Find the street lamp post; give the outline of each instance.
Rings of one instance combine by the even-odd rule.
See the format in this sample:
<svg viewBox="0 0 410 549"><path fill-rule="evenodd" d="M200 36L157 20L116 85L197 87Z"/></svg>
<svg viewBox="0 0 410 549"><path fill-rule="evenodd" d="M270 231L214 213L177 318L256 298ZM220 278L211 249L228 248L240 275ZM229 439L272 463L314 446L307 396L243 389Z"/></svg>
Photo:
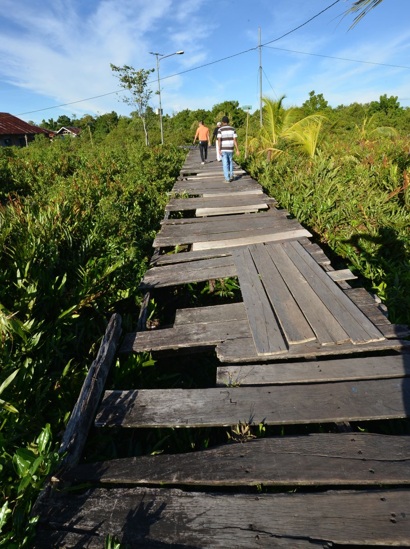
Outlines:
<svg viewBox="0 0 410 549"><path fill-rule="evenodd" d="M181 55L185 52L181 50L176 52L166 55L156 52L148 52L151 54L156 56L156 64L158 84L159 106L160 129L161 133L161 144L165 143L164 142L163 131L162 114L161 91L160 83L160 79L159 62L163 59L175 55Z"/></svg>
<svg viewBox="0 0 410 549"><path fill-rule="evenodd" d="M249 118L249 114L252 107L250 105L246 105L242 107L242 109L247 111L246 129L245 148L245 158L247 158L247 153L248 135Z"/></svg>

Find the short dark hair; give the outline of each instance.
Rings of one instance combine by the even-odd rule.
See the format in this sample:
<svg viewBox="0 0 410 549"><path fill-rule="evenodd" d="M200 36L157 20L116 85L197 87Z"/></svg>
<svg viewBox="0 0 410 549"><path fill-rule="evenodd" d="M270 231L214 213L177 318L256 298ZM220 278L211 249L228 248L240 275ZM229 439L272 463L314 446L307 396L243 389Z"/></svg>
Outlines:
<svg viewBox="0 0 410 549"><path fill-rule="evenodd" d="M222 122L227 123L229 123L229 118L227 116L223 116L222 118Z"/></svg>

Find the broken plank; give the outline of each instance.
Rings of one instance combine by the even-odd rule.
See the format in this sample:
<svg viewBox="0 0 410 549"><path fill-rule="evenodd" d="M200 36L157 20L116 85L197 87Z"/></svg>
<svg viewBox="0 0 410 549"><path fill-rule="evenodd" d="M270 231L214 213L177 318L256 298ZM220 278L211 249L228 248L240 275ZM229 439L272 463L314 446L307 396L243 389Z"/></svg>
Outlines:
<svg viewBox="0 0 410 549"><path fill-rule="evenodd" d="M358 277L351 272L350 269L342 269L340 270L326 271L326 274L335 282L349 280L357 279Z"/></svg>
<svg viewBox="0 0 410 549"><path fill-rule="evenodd" d="M282 230L279 232L274 232L273 229L258 229L260 230L248 231L247 236L243 236L243 232L241 232L226 234L224 239L204 242L194 242L192 245L192 250L197 251L197 250L214 249L227 248L237 246L245 246L256 243L275 242L297 239L304 236L312 236L306 229L295 229Z"/></svg>
<svg viewBox="0 0 410 549"><path fill-rule="evenodd" d="M227 257L231 255L229 248L222 250L214 250L192 251L182 251L175 253L157 255L153 261L152 261L151 265L156 266L171 264L177 264L181 263L194 261L211 258L220 257Z"/></svg>
<svg viewBox="0 0 410 549"><path fill-rule="evenodd" d="M236 276L236 269L232 258L228 255L227 257L206 259L177 265L167 265L150 268L145 274L140 284L140 289L145 289L157 287L163 287L198 282L213 279L227 278Z"/></svg>
<svg viewBox="0 0 410 549"><path fill-rule="evenodd" d="M333 383L322 383L251 387L233 387L201 389L164 389L117 391L105 391L95 422L96 427L152 428L213 427L223 427L242 423L256 425L263 423L267 425L313 424L349 421L363 421L407 418L410 414L408 404L410 397L410 377L389 379L348 381Z"/></svg>
<svg viewBox="0 0 410 549"><path fill-rule="evenodd" d="M192 486L252 486L261 484L267 486L312 486L325 485L330 486L353 485L370 486L402 484L410 485L410 437L360 433L345 433L341 434L323 433L304 436L278 437L255 440L246 440L246 444L229 444L206 450L180 454L134 457L81 465L64 475L64 481L95 483L131 485L153 485L160 484ZM260 459L268 455L272 459Z"/></svg>
<svg viewBox="0 0 410 549"><path fill-rule="evenodd" d="M236 195L228 197L187 198L171 199L166 206L166 211L173 211L196 210L199 208L222 208L236 206L265 206L273 200L263 193L258 195Z"/></svg>
<svg viewBox="0 0 410 549"><path fill-rule="evenodd" d="M195 212L196 217L207 217L223 215L246 214L256 214L260 210L264 210L269 207L265 204L250 206L239 206L220 208L198 208Z"/></svg>
<svg viewBox="0 0 410 549"><path fill-rule="evenodd" d="M356 353L372 352L377 351L403 351L410 348L410 341L397 339L385 339L381 341L364 343L360 345L355 345L351 342L335 345L327 345L323 346L315 342L308 342L304 344L290 346L287 352L263 356L257 354L253 347L253 340L250 335L244 338L229 339L218 344L216 348L216 353L219 360L223 363L240 363L286 359L303 358L311 358L338 355L352 355Z"/></svg>
<svg viewBox="0 0 410 549"><path fill-rule="evenodd" d="M172 328L166 328L139 332L127 334L121 347L121 353L152 351L159 351L193 347L211 347L231 337L244 337L250 334L249 324L247 320L227 322L223 321L219 322L201 323L186 325L177 325Z"/></svg>
<svg viewBox="0 0 410 549"><path fill-rule="evenodd" d="M221 366L217 367L217 386L269 385L301 383L378 379L410 376L410 353L404 353L400 355L349 357L316 361L289 362L281 363Z"/></svg>
<svg viewBox="0 0 410 549"><path fill-rule="evenodd" d="M92 489L79 493L56 493L55 498L44 507L32 549L48 549L52 547L86 547L92 549L101 548L101 542L109 536L130 547L196 547L249 549L267 547L301 549L329 548L329 544L353 545L361 547L378 545L408 547L410 543L410 489L395 489L329 491L318 493L258 494L235 494L188 492L174 488L125 487Z"/></svg>

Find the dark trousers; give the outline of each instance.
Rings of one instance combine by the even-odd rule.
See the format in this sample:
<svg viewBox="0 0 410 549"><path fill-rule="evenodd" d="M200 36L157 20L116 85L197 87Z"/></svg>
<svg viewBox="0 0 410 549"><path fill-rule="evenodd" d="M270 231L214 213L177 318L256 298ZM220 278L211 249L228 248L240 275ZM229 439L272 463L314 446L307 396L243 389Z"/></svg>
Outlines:
<svg viewBox="0 0 410 549"><path fill-rule="evenodd" d="M199 141L199 149L202 162L204 162L207 160L208 142L206 141Z"/></svg>

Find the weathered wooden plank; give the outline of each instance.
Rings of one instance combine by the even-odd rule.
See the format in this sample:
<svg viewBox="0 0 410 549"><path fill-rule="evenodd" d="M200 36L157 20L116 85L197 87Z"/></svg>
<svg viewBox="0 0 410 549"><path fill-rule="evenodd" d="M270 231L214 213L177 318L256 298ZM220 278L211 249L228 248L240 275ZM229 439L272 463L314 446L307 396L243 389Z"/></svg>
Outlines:
<svg viewBox="0 0 410 549"><path fill-rule="evenodd" d="M276 225L287 225L289 221L286 214L283 210L279 210L272 206L268 211L258 213L257 216L238 216L233 219L231 215L227 216L220 216L217 220L213 219L212 220L193 217L171 218L169 217L161 222L164 231L175 232L183 228L194 231L199 234L203 232L209 233L222 231L226 229L230 230L245 219L244 223L250 228L260 227L272 223ZM296 225L300 227L300 224L295 220L290 220Z"/></svg>
<svg viewBox="0 0 410 549"><path fill-rule="evenodd" d="M315 342L309 342L302 344L289 347L288 351L282 354L268 355L264 356L258 355L252 347L253 340L250 335L247 337L226 340L218 344L216 348L216 353L219 360L223 363L240 363L286 359L304 358L309 359L317 357L350 355L357 353L365 353L377 351L401 351L410 348L410 342L406 340L394 339L386 339L381 341L365 343L360 345L355 345L351 342L335 345L321 345Z"/></svg>
<svg viewBox="0 0 410 549"><path fill-rule="evenodd" d="M81 465L64 475L64 481L130 485L159 484L195 486L252 486L260 484L267 486L313 486L370 485L375 486L401 484L410 485L410 437L372 434L368 433L345 433L335 434L328 433L303 436L282 437L248 440L241 444L230 444L207 450L184 454L134 457Z"/></svg>
<svg viewBox="0 0 410 549"><path fill-rule="evenodd" d="M196 236L188 242L196 242L205 240L209 238L220 238L225 233L237 232L240 228L243 231L255 229L270 228L279 230L288 228L299 229L302 227L297 220L291 220L279 215L275 215L275 209L268 212L261 212L256 215L243 215L231 216L233 215L220 216L216 219L196 218L169 219L163 223L159 234L162 238L169 237L185 237L184 233L188 233L188 236ZM217 237L212 236L217 234Z"/></svg>
<svg viewBox="0 0 410 549"><path fill-rule="evenodd" d="M126 335L120 350L123 353L150 351L159 351L193 347L213 347L218 343L232 337L245 337L250 334L249 324L248 320L238 321L222 321L220 322L200 323L188 325L177 325L172 328L168 328L132 333Z"/></svg>
<svg viewBox="0 0 410 549"><path fill-rule="evenodd" d="M166 265L171 264L177 264L182 263L217 257L227 257L231 255L230 250L228 249L221 250L214 250L192 251L183 251L176 253L159 255L150 263L154 266Z"/></svg>
<svg viewBox="0 0 410 549"><path fill-rule="evenodd" d="M232 250L232 254L236 267L240 283L240 287L246 310L252 335L258 355L273 354L287 349L287 345L282 334L276 317L269 302L262 284L257 272L251 255L248 248L237 248Z"/></svg>
<svg viewBox="0 0 410 549"><path fill-rule="evenodd" d="M232 258L229 256L218 258L213 258L175 265L166 265L150 268L145 274L140 284L140 288L145 289L156 287L164 287L174 285L191 283L213 279L226 278L236 276L236 268Z"/></svg>
<svg viewBox="0 0 410 549"><path fill-rule="evenodd" d="M306 239L301 239L300 242L304 248L315 260L318 264L323 265L330 265L331 263L330 259L326 255L319 245L315 243L311 242Z"/></svg>
<svg viewBox="0 0 410 549"><path fill-rule="evenodd" d="M246 246L252 244L271 242L278 242L296 239L305 236L312 236L306 229L287 230L283 230L279 232L272 232L272 230L266 229L256 229L252 231L247 231L247 236L243 236L243 232L241 232L226 234L224 239L204 242L194 242L192 245L192 250L197 251L197 250L214 249L227 248L235 246Z"/></svg>
<svg viewBox="0 0 410 549"><path fill-rule="evenodd" d="M196 210L199 208L217 208L221 209L226 207L241 206L262 206L266 207L268 203L274 201L265 194L264 193L257 195L236 195L229 197L212 197L190 198L171 199L166 206L166 211L175 211Z"/></svg>
<svg viewBox="0 0 410 549"><path fill-rule="evenodd" d="M359 344L363 342L383 340L383 336L370 320L352 303L336 284L327 277L323 277L323 270L303 248L299 243L285 243L284 247L289 256L303 273L304 277L320 298L328 309L335 317L344 329L349 335L353 343Z"/></svg>
<svg viewBox="0 0 410 549"><path fill-rule="evenodd" d="M247 214L255 214L259 211L268 209L268 206L266 204L262 204L258 206L237 206L221 208L198 208L195 212L196 217L212 217L222 215Z"/></svg>
<svg viewBox="0 0 410 549"><path fill-rule="evenodd" d="M174 326L196 323L227 322L242 320L247 320L246 311L243 302L235 303L194 308L178 309L176 313Z"/></svg>
<svg viewBox="0 0 410 549"><path fill-rule="evenodd" d="M260 279L273 310L289 345L315 340L316 337L313 331L281 276L278 271L264 245L255 245L250 247L250 252L257 271L257 275Z"/></svg>
<svg viewBox="0 0 410 549"><path fill-rule="evenodd" d="M331 491L319 493L263 494L231 494L186 492L178 489L134 488L92 489L79 494L57 494L44 511L47 517L41 520L33 549L48 549L52 547L74 547L101 548L103 540L109 535L130 547L156 548L161 547L242 548L246 549L266 547L273 548L301 549L328 548L330 544L365 546L393 546L408 547L410 543L410 489ZM42 527L44 519L50 523Z"/></svg>
<svg viewBox="0 0 410 549"><path fill-rule="evenodd" d="M358 277L351 272L350 269L339 269L341 270L327 271L326 270L327 275L335 282L349 280L357 279Z"/></svg>
<svg viewBox="0 0 410 549"><path fill-rule="evenodd" d="M200 195L205 192L209 192L211 190L214 192L221 191L225 192L227 190L231 191L233 194L245 191L253 191L256 193L263 193L262 186L249 178L243 178L240 180L234 181L229 183L224 181L223 178L207 178L195 176L196 177L188 177L183 180L175 182L171 192L195 192L195 194Z"/></svg>
<svg viewBox="0 0 410 549"><path fill-rule="evenodd" d="M220 366L217 370L217 386L269 385L299 383L341 381L402 377L410 375L410 353L404 353L399 355L360 357L356 358L348 357L341 359L335 359L305 362L293 362L231 366Z"/></svg>
<svg viewBox="0 0 410 549"><path fill-rule="evenodd" d="M340 325L338 321L331 313L313 289L307 282L304 276L292 261L283 245L268 245L266 248L275 266L313 330L320 345L332 345L349 341L349 337L347 333ZM326 277L325 273L322 271L321 276Z"/></svg>
<svg viewBox="0 0 410 549"><path fill-rule="evenodd" d="M369 380L332 383L282 385L261 387L234 387L185 390L181 389L128 391L106 391L95 421L96 426L117 427L206 427L227 426L241 423L276 425L321 423L405 418L410 416L410 379L405 377L397 379Z"/></svg>

